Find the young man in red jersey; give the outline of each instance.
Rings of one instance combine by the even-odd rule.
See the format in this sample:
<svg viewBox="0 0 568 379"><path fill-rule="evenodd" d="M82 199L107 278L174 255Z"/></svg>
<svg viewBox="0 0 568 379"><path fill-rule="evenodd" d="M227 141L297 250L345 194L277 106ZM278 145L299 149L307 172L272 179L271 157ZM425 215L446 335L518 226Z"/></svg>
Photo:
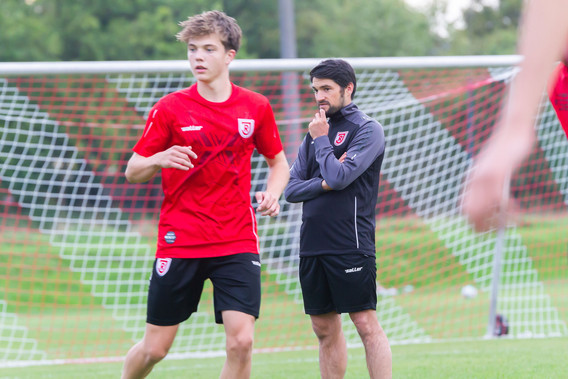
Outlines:
<svg viewBox="0 0 568 379"><path fill-rule="evenodd" d="M234 19L219 11L210 11L191 17L180 24L183 29L176 37L187 44L190 66L197 83L188 88L165 96L151 110L142 137L133 149L134 153L127 166L126 177L130 183L147 182L161 169L164 196L159 223L157 251L149 287L146 330L142 341L133 346L127 354L122 378L142 378L149 374L155 364L165 357L174 340L179 325L197 310L205 279L210 279L214 289L215 321L225 327L227 356L220 378L250 378L254 325L260 306L260 265L255 213L250 200L251 156L255 148L266 158L269 168L266 190L255 194L258 205L257 210L263 215L276 216L280 209L278 200L289 179L289 167L285 157L271 106L265 97L230 83L228 68L240 45L241 30Z"/></svg>

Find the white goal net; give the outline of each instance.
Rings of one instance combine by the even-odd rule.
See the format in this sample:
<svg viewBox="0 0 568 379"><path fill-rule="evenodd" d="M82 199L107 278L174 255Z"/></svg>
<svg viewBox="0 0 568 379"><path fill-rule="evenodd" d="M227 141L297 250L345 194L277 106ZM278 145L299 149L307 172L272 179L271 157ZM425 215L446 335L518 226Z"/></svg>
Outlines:
<svg viewBox="0 0 568 379"><path fill-rule="evenodd" d="M139 138L149 109L163 95L188 86L194 81L186 61L163 62L124 62L28 64L0 64L0 339L0 366L47 361L60 362L100 359L119 359L144 334L147 286L155 251L157 223L162 195L159 177L146 184L127 184L123 174L133 146ZM518 57L489 57L348 59L356 69L358 82L355 104L383 125L387 142L376 214L378 317L392 344L485 337L489 320L495 248L502 246L496 311L509 321L508 337L568 336L567 260L568 224L566 213L568 142L546 97L537 121L539 143L510 186L521 211L518 222L509 228L498 245L495 233L475 234L458 212L464 174L496 123L507 84L514 75ZM263 299L255 337L255 348L263 351L317 346L308 317L304 315L297 275L301 207L281 200L282 213L274 219L258 217L261 246ZM316 108L307 74L318 60L240 60L232 63L232 81L268 96L273 106L290 165ZM221 354L225 347L223 327L214 324L211 286L207 285L197 312L182 325L170 353L174 356ZM253 155L252 194L265 183L267 171L263 158ZM345 322L345 335L352 346L360 342L354 326Z"/></svg>

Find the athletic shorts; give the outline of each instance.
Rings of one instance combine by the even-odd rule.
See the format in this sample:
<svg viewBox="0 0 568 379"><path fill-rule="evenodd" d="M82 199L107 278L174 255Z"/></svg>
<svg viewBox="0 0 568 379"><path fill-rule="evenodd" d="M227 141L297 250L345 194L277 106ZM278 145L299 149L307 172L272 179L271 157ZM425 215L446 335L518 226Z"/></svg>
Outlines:
<svg viewBox="0 0 568 379"><path fill-rule="evenodd" d="M147 319L148 324L163 326L176 325L188 319L192 313L196 311L200 300L205 280L210 279L213 285L213 293L215 320L217 324L223 324L222 311L228 310L239 311L259 318L261 294L260 274L261 270L260 258L258 254L250 253L240 253L221 257L207 258L165 258L155 260L148 291Z"/></svg>
<svg viewBox="0 0 568 379"><path fill-rule="evenodd" d="M356 312L371 309L375 310L377 302L376 283L376 265L375 256L359 254L348 254L344 255L325 255L300 257L299 276L302 290L305 313L311 315L325 314L330 312L345 313Z"/></svg>

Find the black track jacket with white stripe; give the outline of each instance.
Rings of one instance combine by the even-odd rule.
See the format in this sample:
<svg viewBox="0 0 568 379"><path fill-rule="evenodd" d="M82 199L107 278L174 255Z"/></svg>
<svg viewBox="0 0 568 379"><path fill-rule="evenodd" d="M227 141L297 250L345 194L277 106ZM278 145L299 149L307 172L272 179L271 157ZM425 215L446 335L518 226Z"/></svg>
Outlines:
<svg viewBox="0 0 568 379"><path fill-rule="evenodd" d="M369 117L359 110L355 104L351 103L332 115L328 121L330 126L328 135L312 139L308 132L299 149L298 156L290 171L290 181L284 192L287 201L292 203L303 202L302 223L300 234L300 256L310 256L326 254L345 254L356 253L370 255L375 255L375 209L378 193L379 177L385 149L385 140L383 128L377 121ZM325 191L322 187L323 179L333 190ZM347 151L344 162L340 163L339 158Z"/></svg>

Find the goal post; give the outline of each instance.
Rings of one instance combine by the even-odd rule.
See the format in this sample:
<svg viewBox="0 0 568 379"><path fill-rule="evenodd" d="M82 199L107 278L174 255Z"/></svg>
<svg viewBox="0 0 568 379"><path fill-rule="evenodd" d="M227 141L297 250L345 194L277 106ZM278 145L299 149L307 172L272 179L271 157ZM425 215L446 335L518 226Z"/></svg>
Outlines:
<svg viewBox="0 0 568 379"><path fill-rule="evenodd" d="M136 62L72 62L0 63L0 366L120 359L144 333L147 286L155 251L158 215L162 196L160 176L145 184L127 184L123 174L132 149L142 132L149 110L160 97L194 83L187 61L144 61ZM507 85L516 72L519 56L473 56L465 57L346 58L355 68L358 82L355 104L383 125L387 142L376 211L378 317L392 344L485 338L490 311L507 317L510 338L568 336L567 260L568 222L566 215L568 143L551 106L544 97L537 121L538 141L530 157L511 181L512 196L520 207L519 221L505 230L498 242L495 232L476 234L458 212L464 176L497 121ZM298 237L302 206L281 201L282 213L274 219L258 217L262 270L262 311L255 328L255 349L260 351L310 348L317 345L308 317L304 315L298 279ZM273 107L290 165L316 109L308 74L320 59L285 59L277 60L235 60L231 65L231 80L268 97ZM223 328L214 323L211 284L207 283L197 312L181 326L170 353L171 357L222 355L225 345ZM266 183L267 166L256 152L252 159L252 194ZM349 346L360 345L359 337L351 322L343 323ZM499 243L501 262L494 262L495 243ZM478 291L461 294L468 284ZM493 275L493 267L500 267L500 275Z"/></svg>

